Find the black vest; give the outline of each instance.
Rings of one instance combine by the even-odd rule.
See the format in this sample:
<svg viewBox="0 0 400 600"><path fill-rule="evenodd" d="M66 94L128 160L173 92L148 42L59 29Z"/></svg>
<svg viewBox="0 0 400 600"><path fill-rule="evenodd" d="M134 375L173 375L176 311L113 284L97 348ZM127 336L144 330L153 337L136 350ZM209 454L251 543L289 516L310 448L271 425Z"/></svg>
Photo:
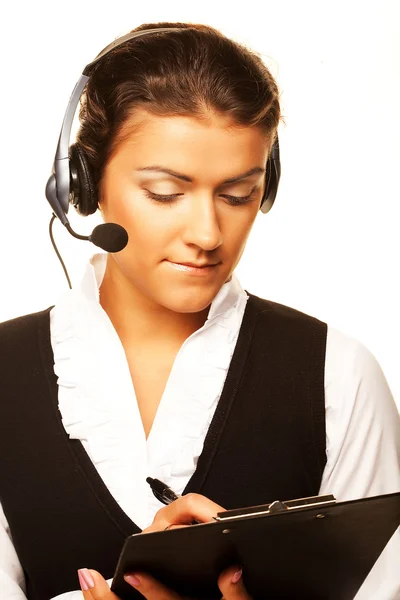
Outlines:
<svg viewBox="0 0 400 600"><path fill-rule="evenodd" d="M49 309L0 323L0 500L10 527L13 542L24 570L29 600L46 600L63 592L78 589L77 569L83 567L97 569L106 578L112 577L125 537L141 530L122 510L109 492L80 442L69 438L63 427L58 408L58 389L50 338ZM318 494L325 462L325 424L324 373L327 327L325 323L295 310L249 294L241 328L219 403L213 416L197 466L184 491L201 493L228 509Z"/></svg>

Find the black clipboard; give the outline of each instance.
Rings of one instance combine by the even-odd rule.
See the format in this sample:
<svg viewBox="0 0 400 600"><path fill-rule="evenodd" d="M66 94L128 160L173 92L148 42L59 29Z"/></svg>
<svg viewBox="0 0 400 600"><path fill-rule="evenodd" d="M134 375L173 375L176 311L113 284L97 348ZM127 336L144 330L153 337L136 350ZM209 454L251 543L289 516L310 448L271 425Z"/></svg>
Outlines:
<svg viewBox="0 0 400 600"><path fill-rule="evenodd" d="M300 600L352 600L387 543L400 524L400 492L343 502L336 502L334 496L320 496L239 509L219 513L214 522L146 534L135 534L127 538L118 563L111 589L123 600L138 600L144 597L123 580L124 573L139 571L148 572L184 597L206 600L220 600L221 596L216 583L219 574L227 565L242 564L244 584L254 600Z"/></svg>

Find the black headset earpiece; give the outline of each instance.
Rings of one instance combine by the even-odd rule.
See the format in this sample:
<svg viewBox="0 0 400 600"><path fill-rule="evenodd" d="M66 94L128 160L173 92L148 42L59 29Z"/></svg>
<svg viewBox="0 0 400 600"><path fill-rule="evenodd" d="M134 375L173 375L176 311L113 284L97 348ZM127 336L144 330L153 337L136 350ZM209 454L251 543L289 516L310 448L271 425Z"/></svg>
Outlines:
<svg viewBox="0 0 400 600"><path fill-rule="evenodd" d="M259 209L265 214L271 209L276 197L281 173L281 169L279 147L279 140L277 136L272 147L266 166L266 185L264 195Z"/></svg>
<svg viewBox="0 0 400 600"><path fill-rule="evenodd" d="M98 207L98 201L96 188L91 173L90 167L86 158L85 153L79 143L74 143L69 148L69 164L71 181L70 182L70 190L69 201L77 210L81 215L86 216L95 213Z"/></svg>

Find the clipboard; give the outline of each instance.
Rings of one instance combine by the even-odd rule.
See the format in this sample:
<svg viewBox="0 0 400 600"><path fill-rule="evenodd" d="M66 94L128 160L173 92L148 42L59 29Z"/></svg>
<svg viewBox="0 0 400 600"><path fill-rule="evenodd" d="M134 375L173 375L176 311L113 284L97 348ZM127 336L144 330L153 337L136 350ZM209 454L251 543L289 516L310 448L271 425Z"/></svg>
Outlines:
<svg viewBox="0 0 400 600"><path fill-rule="evenodd" d="M233 564L242 564L244 585L254 600L352 600L387 543L400 524L400 492L338 503L332 495L311 497L225 511L218 514L213 522L145 534L135 534L127 538L121 553L111 588L123 600L140 600L143 596L123 580L124 573L139 571L147 572L184 597L202 600L220 600L221 595L216 582L221 571Z"/></svg>

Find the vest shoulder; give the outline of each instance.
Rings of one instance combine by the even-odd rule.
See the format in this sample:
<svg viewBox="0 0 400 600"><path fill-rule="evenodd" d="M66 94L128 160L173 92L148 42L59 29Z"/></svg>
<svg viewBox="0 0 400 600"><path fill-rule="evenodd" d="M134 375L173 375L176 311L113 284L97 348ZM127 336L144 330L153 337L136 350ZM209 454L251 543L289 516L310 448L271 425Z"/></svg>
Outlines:
<svg viewBox="0 0 400 600"><path fill-rule="evenodd" d="M314 324L319 324L327 327L327 324L315 317L292 307L285 305L267 299L261 298L246 291L249 297L248 303L250 309L262 316L262 313L270 317L272 313L275 318L291 321L306 322Z"/></svg>
<svg viewBox="0 0 400 600"><path fill-rule="evenodd" d="M18 343L30 336L40 328L49 324L49 314L53 306L51 306L43 310L31 313L13 318L0 323L0 344L3 352L5 351L5 347Z"/></svg>

